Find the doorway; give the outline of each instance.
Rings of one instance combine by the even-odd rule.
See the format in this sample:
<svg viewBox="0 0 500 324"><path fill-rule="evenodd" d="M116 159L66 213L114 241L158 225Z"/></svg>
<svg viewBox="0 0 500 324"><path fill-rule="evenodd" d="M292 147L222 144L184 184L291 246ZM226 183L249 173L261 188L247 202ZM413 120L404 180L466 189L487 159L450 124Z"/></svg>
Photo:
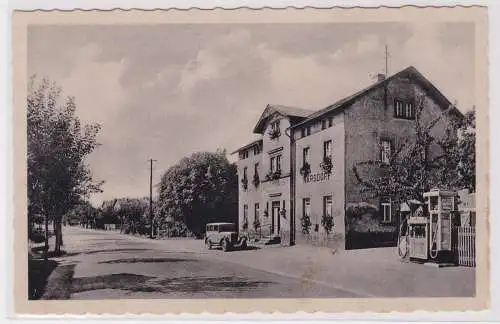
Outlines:
<svg viewBox="0 0 500 324"><path fill-rule="evenodd" d="M271 234L279 234L280 232L280 202L278 201L273 201L272 204L272 221Z"/></svg>

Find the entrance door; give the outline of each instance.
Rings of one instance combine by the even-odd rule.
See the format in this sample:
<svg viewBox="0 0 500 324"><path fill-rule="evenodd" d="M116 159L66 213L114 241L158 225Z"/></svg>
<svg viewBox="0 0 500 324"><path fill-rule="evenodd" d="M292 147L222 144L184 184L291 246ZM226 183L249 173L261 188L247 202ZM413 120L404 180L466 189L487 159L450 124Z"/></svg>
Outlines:
<svg viewBox="0 0 500 324"><path fill-rule="evenodd" d="M272 203L272 224L271 233L274 234L279 234L280 230L280 203L279 201L275 201L273 202Z"/></svg>

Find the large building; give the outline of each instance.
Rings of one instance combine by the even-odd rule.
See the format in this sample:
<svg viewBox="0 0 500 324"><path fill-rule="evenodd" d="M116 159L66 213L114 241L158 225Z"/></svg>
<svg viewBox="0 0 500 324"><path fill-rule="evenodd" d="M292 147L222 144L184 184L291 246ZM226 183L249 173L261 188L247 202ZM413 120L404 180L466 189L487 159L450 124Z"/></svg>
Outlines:
<svg viewBox="0 0 500 324"><path fill-rule="evenodd" d="M431 121L442 115L431 131L435 138L443 137L450 118L460 118L461 114L438 89L413 67L409 67L389 77L380 74L374 84L319 111L313 111L276 105L268 105L258 120L253 132L259 135L259 139L234 151L238 154L239 196L239 227L242 232L256 231L259 236L280 237L282 244L322 242L340 249L346 248L346 209L349 205L365 203L376 207L377 211L374 217L378 227L390 234L396 234L399 220L395 216L397 208L390 197L369 197L363 194L352 167L358 162L372 160L387 162L395 148L415 139L415 116L416 106L421 104L423 108L420 118L423 123ZM324 226L324 219L333 219L333 226L328 229L329 235L325 235L329 226ZM431 149L437 152L438 146ZM254 226L256 220L260 226Z"/></svg>

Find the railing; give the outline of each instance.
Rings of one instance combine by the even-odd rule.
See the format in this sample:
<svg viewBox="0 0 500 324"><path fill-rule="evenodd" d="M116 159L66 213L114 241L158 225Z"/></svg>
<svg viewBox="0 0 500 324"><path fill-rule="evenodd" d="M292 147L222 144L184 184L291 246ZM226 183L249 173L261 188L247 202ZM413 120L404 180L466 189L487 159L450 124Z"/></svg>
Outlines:
<svg viewBox="0 0 500 324"><path fill-rule="evenodd" d="M461 226L456 228L457 234L457 243L455 247L455 251L458 260L458 264L463 266L474 267L476 266L476 262L475 257L476 257L475 248L475 242L476 234L475 227L467 226Z"/></svg>

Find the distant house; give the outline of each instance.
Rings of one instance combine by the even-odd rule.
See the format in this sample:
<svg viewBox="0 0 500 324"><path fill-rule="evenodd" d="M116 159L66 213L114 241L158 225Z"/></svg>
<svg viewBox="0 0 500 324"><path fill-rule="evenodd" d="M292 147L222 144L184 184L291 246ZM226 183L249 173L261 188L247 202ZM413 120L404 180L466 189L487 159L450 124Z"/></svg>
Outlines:
<svg viewBox="0 0 500 324"><path fill-rule="evenodd" d="M378 207L378 223L388 231L396 233L399 220L395 217L396 205L389 197L368 198L363 195L351 167L356 163L367 160L387 161L397 144L413 140L415 136L414 130L415 108L417 97L425 98L422 121L429 121L446 111L445 115L432 130L432 134L436 139L445 135L445 129L451 118L461 118L461 114L440 91L415 68L411 66L387 78L382 74L374 84L319 111L313 111L276 105L268 105L257 122L253 131L260 138L234 151L238 154L239 196L239 225L241 230L250 230L255 219L259 220L261 231L268 235L278 235L285 244L308 243L311 236L322 236L325 232L320 221L323 215L333 216L333 239L331 244L342 250L346 245L345 211L347 204L365 202ZM303 235L300 222L305 215L311 220L310 235ZM433 146L432 151L440 149Z"/></svg>

